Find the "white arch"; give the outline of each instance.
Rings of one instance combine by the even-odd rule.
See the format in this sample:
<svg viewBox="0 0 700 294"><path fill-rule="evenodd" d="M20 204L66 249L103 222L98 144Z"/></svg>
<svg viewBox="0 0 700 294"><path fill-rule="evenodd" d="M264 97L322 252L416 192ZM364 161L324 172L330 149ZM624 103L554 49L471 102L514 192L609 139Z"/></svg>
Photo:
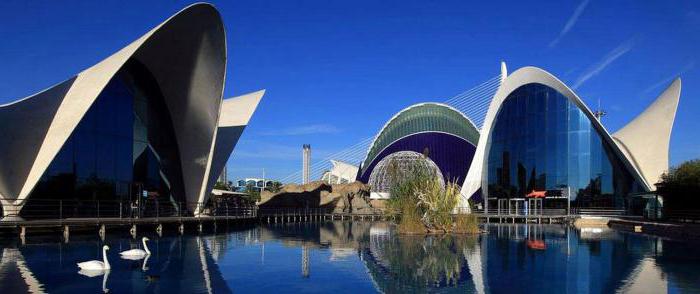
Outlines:
<svg viewBox="0 0 700 294"><path fill-rule="evenodd" d="M169 110L180 154L185 196L188 202L204 201L206 195L205 191L216 133L226 67L226 42L223 24L217 9L208 4L198 3L185 8L138 39L104 60L64 82L30 97L0 107L0 135L14 139L0 146L0 198L4 208L3 215L17 214L47 168L95 100L115 74L131 59L136 59L149 69L158 83Z"/></svg>
<svg viewBox="0 0 700 294"><path fill-rule="evenodd" d="M533 67L524 67L517 70L503 80L501 86L496 92L487 112L484 124L481 130L481 134L475 155L469 170L464 184L461 191L463 196L459 207L468 207L467 200L477 191L481 188L483 195L488 195L487 187L484 183L487 171L485 167L486 163L486 152L490 147L490 134L494 124L496 116L505 100L511 92L524 85L534 83L538 83L552 88L566 97L578 107L588 117L592 125L626 166L628 170L633 171L633 175L647 190L651 189L650 185L641 175L636 165L632 164L632 160L626 153L622 152L609 133L599 121L595 117L591 111L575 93L561 81L549 73L539 68Z"/></svg>
<svg viewBox="0 0 700 294"><path fill-rule="evenodd" d="M367 150L365 157L361 163L360 170L364 168L363 164L367 161L369 155L379 137L380 137L388 126L402 114L407 111L421 106L428 105L434 105L444 107L456 112L469 122L470 126L473 127L479 134L479 128L475 125L473 121L463 113L457 109L449 105L443 103L433 102L424 102L420 103L414 104L403 109L398 112L387 121L374 138L370 144ZM399 140L404 138L405 136L394 141L387 145L388 146ZM380 151L378 154L382 152Z"/></svg>

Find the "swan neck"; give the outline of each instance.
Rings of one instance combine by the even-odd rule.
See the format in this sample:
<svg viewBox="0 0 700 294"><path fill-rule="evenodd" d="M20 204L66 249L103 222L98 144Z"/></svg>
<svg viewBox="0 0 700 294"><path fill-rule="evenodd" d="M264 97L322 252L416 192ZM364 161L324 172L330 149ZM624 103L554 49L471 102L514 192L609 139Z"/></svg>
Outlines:
<svg viewBox="0 0 700 294"><path fill-rule="evenodd" d="M107 250L105 249L103 249L103 257L104 269L110 269L111 267L107 258Z"/></svg>
<svg viewBox="0 0 700 294"><path fill-rule="evenodd" d="M144 249L146 253L146 254L150 255L151 253L148 247L145 239L142 240L142 241Z"/></svg>

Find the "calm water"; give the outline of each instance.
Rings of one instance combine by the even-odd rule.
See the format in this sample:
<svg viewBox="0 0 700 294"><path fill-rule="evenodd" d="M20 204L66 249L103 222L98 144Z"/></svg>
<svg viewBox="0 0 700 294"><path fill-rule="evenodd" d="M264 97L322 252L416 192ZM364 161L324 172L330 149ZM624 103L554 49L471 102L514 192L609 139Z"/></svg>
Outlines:
<svg viewBox="0 0 700 294"><path fill-rule="evenodd" d="M93 293L105 291L116 293L195 293L264 292L273 293L322 292L345 293L469 292L480 293L525 292L552 293L607 293L614 292L637 293L700 293L700 244L674 241L623 233L605 229L580 230L558 225L494 225L487 227L489 234L467 237L396 236L389 224L362 222L328 222L320 224L265 225L247 228L235 228L216 234L151 237L149 245L153 254L145 261L120 260L118 252L140 246L138 241L108 235L104 243L95 237L73 237L67 245L50 239L46 242L29 239L26 245L0 244L0 293L44 292L57 293ZM106 274L89 277L78 273L76 262L101 258L101 246L105 243L112 248L108 255L113 268Z"/></svg>

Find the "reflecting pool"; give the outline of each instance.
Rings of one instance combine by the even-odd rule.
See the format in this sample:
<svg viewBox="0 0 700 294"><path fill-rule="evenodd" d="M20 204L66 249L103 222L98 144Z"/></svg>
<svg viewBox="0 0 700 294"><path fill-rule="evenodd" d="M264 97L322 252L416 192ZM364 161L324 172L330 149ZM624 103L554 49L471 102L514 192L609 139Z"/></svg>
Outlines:
<svg viewBox="0 0 700 294"><path fill-rule="evenodd" d="M221 232L196 235L148 235L151 255L142 260L127 260L120 258L119 252L141 246L140 239L123 238L119 235L107 235L104 241L92 236L72 237L70 242L59 242L58 238L30 239L23 245L14 240L0 239L0 293L91 293L102 292L125 293L245 293L256 292L279 293L369 293L454 292L483 293L526 292L549 293L677 293L700 292L700 244L618 232L607 229L578 229L562 225L490 225L485 227L488 233L476 236L398 236L390 224L379 222L324 222L231 227ZM76 262L101 259L102 245L109 245L108 258L112 268L108 271L79 272Z"/></svg>

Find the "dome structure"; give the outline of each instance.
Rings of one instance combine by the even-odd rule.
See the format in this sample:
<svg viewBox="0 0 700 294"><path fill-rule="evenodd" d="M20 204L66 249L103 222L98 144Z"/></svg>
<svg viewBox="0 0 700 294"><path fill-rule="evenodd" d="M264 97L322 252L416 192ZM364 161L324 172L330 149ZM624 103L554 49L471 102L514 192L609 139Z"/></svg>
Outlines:
<svg viewBox="0 0 700 294"><path fill-rule="evenodd" d="M471 162L479 137L479 132L475 125L461 112L447 105L439 103L420 103L404 109L398 113L387 122L375 138L369 148L358 173L358 180L367 183L372 182L370 178L375 172L379 163L398 152L407 151L426 156L437 168L442 177L443 182L454 181L460 186L466 177L466 172Z"/></svg>
<svg viewBox="0 0 700 294"><path fill-rule="evenodd" d="M368 182L371 192L375 198L388 198L394 179L406 178L410 174L414 172L416 168L425 169L435 176L443 187L445 183L442 174L437 164L422 154L411 151L400 151L391 154L383 158L374 168L369 178Z"/></svg>

